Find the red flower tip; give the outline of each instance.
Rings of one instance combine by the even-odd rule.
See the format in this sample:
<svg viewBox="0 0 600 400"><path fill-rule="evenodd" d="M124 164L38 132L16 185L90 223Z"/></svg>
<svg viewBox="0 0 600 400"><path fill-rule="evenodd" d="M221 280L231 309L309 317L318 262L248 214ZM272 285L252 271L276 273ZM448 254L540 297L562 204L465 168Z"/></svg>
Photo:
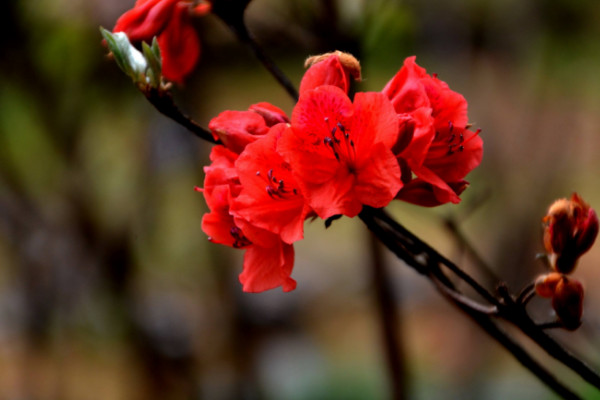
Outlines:
<svg viewBox="0 0 600 400"><path fill-rule="evenodd" d="M150 43L156 35L161 52L162 62L162 72L165 79L181 84L186 76L193 70L199 58L200 52L200 41L192 22L192 16L203 15L210 11L210 3L202 3L197 6L193 7L194 2L183 0L138 0L133 9L126 12L118 19L112 32L125 32L132 43L144 41Z"/></svg>
<svg viewBox="0 0 600 400"><path fill-rule="evenodd" d="M210 2L201 2L196 6L194 7L190 10L192 15L197 16L202 16L207 14L211 12L212 7L212 3Z"/></svg>
<svg viewBox="0 0 600 400"><path fill-rule="evenodd" d="M301 94L307 91L323 85L331 85L336 86L348 93L350 85L350 77L357 81L361 81L361 69L359 61L352 55L338 51L310 57L305 61L305 67L308 68L301 82L299 92Z"/></svg>
<svg viewBox="0 0 600 400"><path fill-rule="evenodd" d="M595 212L576 192L570 199L558 199L550 206L546 215L543 219L544 225L544 244L552 265L558 272L569 273L573 271L580 256L589 250L597 237L599 226L598 218Z"/></svg>

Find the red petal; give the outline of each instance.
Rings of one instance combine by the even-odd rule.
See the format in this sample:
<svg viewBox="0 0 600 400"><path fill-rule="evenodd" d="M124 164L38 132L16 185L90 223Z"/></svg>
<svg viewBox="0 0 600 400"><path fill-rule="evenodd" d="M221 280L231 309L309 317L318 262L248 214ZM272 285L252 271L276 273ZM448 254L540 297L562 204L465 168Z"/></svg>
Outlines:
<svg viewBox="0 0 600 400"><path fill-rule="evenodd" d="M175 9L172 17L163 31L158 37L158 41L163 62L162 67L163 75L167 80L181 84L183 80L194 68L200 56L200 41L196 31L192 25L189 13L189 8L187 4L181 2Z"/></svg>
<svg viewBox="0 0 600 400"><path fill-rule="evenodd" d="M436 152L442 156L434 156L432 151L427 157L423 165L433 172L443 180L448 182L461 180L470 172L480 164L483 154L483 143L477 132L473 132L465 129L462 134L464 138L461 145L462 151L456 145L451 152L449 150L447 142L443 142L436 145L437 141L431 147L442 147Z"/></svg>
<svg viewBox="0 0 600 400"><path fill-rule="evenodd" d="M263 117L267 126L271 127L279 123L286 123L290 121L284 111L277 107L267 102L262 102L250 106L249 110L257 113Z"/></svg>
<svg viewBox="0 0 600 400"><path fill-rule="evenodd" d="M408 129L412 129L412 137L407 138L411 140L403 146L399 148L400 152L395 154L400 158L404 159L411 168L417 168L421 166L425 160L429 149L435 137L435 132L433 126L433 117L431 117L431 109L423 107L418 109L412 113L408 114L399 114L398 117L401 122L401 126L399 138L403 135L410 135L402 132L402 126L406 124L409 125Z"/></svg>
<svg viewBox="0 0 600 400"><path fill-rule="evenodd" d="M366 164L359 172L355 186L355 195L358 201L362 204L377 208L384 207L397 195L402 186L400 167L395 157L389 148L382 143L377 143L370 153L370 162Z"/></svg>
<svg viewBox="0 0 600 400"><path fill-rule="evenodd" d="M264 118L256 112L248 111L224 111L210 121L209 128L212 132L215 139L219 139L230 149L238 154L242 152L247 144L251 143L261 136L266 134L269 129L265 122Z"/></svg>
<svg viewBox="0 0 600 400"><path fill-rule="evenodd" d="M459 195L465 190L468 185L467 181L462 181L449 183L444 181L425 167L414 171L418 178L406 184L398 194L397 198L416 204L429 207L444 204L450 202L456 204L461 201Z"/></svg>
<svg viewBox="0 0 600 400"><path fill-rule="evenodd" d="M399 125L396 113L391 103L384 94L376 92L356 93L354 100L354 117L352 125L353 132L360 132L360 135L356 134L353 138L358 154L363 146L369 148L375 143L382 142L386 147L391 149L398 139Z"/></svg>
<svg viewBox="0 0 600 400"><path fill-rule="evenodd" d="M425 70L414 63L417 57L413 56L405 59L404 65L386 85L382 91L391 101L397 113L409 113L421 107L429 107L430 103L424 86L421 81L421 77L425 74Z"/></svg>
<svg viewBox="0 0 600 400"><path fill-rule="evenodd" d="M271 129L268 135L247 146L236 163L240 176L242 190L232 205L231 212L256 226L279 235L284 242L289 243L302 239L303 235L303 223L308 211L305 207L304 198L296 183L289 166L276 151L277 141L282 131L286 128L285 124L280 124Z"/></svg>
<svg viewBox="0 0 600 400"><path fill-rule="evenodd" d="M362 204L355 195L354 188L356 181L356 176L348 171L346 168L336 168L332 171L337 175L333 175L329 181L321 183L306 182L304 193L308 203L321 219L326 219L332 216L341 214L353 217L357 215L362 209Z"/></svg>
<svg viewBox="0 0 600 400"><path fill-rule="evenodd" d="M125 32L131 42L145 41L150 42L154 36L159 35L166 27L173 14L173 11L178 0L150 0L142 2L138 1L133 9L126 12L118 19L112 32Z"/></svg>
<svg viewBox="0 0 600 400"><path fill-rule="evenodd" d="M281 242L272 247L266 248L255 245L250 246L246 251L244 258L243 272L240 274L239 278L245 292L260 292L282 286L283 292L288 292L296 288L296 281L290 277L294 261L294 250L292 245Z"/></svg>

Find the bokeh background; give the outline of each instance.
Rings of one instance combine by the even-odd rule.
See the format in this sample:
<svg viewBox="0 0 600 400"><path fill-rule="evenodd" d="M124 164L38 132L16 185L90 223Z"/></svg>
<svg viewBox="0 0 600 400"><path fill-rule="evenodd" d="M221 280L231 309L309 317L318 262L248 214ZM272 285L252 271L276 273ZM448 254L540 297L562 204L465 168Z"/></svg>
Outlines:
<svg viewBox="0 0 600 400"><path fill-rule="evenodd" d="M155 111L105 54L98 27L112 28L119 15L133 5L133 0L6 0L2 6L0 80L0 399L286 399L387 399L390 391L372 280L370 236L359 220L339 219L327 231L321 222L306 223L306 239L296 245L295 292L275 290L260 294L244 294L236 278L241 269L241 252L210 244L199 225L207 206L193 187L201 184L210 147ZM460 205L426 209L399 203L388 206L398 220L493 288L497 276L516 293L545 268L534 256L541 251L541 218L551 201L577 191L593 206L600 209L600 3L593 0L462 0L453 2L372 0L253 0L247 12L248 27L295 84L299 84L306 56L336 49L350 51L362 60L364 79L359 90L380 90L408 55L416 54L418 62L469 100L469 118L482 130L485 153L482 165L468 177L471 183ZM430 283L385 252L391 275L407 374L406 389L410 399L554 399L554 395L436 292ZM270 101L290 113L294 103L216 17L210 15L196 21L204 44L201 63L185 87L174 89L180 107L205 126L224 109L243 110L255 102ZM558 339L597 369L600 365L600 297L599 250L597 245L582 260L574 276L586 285L584 325L575 333L551 332ZM524 344L562 379L590 399L600 394L524 340ZM445 224L454 220L493 270L483 272L474 266ZM548 301L535 299L530 310L540 320L552 320Z"/></svg>

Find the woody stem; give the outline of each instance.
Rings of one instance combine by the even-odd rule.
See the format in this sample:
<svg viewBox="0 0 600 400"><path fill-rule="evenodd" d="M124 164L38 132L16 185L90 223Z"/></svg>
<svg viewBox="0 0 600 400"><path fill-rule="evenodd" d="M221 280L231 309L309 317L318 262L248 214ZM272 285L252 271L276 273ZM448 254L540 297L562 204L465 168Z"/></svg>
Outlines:
<svg viewBox="0 0 600 400"><path fill-rule="evenodd" d="M153 88L149 88L142 91L148 100L159 112L173 120L189 130L192 133L199 138L214 144L220 144L221 142L213 137L212 133L204 128L189 117L181 112L175 103L170 93L166 90Z"/></svg>
<svg viewBox="0 0 600 400"><path fill-rule="evenodd" d="M241 22L235 23L236 24L228 23L228 24L239 40L251 49L255 56L271 74L283 88L284 88L294 101L297 101L299 97L298 93L295 87L288 78L266 53L263 48L259 45L248 30L242 19Z"/></svg>

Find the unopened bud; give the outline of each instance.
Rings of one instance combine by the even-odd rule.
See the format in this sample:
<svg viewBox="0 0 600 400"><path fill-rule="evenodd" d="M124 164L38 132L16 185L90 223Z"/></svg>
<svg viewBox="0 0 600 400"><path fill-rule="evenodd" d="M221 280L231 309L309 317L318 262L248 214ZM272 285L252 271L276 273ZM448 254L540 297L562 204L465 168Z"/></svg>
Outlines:
<svg viewBox="0 0 600 400"><path fill-rule="evenodd" d="M536 294L541 297L548 298L552 298L555 292L557 284L563 279L563 275L557 272L553 272L548 274L542 275L537 278L535 282L535 288Z"/></svg>
<svg viewBox="0 0 600 400"><path fill-rule="evenodd" d="M570 199L558 199L549 208L547 214L543 219L544 225L544 244L553 268L562 273L569 273L573 271L580 256L590 249L595 240L598 233L598 218L595 211L575 192Z"/></svg>
<svg viewBox="0 0 600 400"><path fill-rule="evenodd" d="M579 281L565 277L557 283L552 300L552 306L555 311L557 316L567 330L576 330L581 324L581 320L583 312L583 304L584 292L583 287Z"/></svg>
<svg viewBox="0 0 600 400"><path fill-rule="evenodd" d="M347 72L357 81L361 81L361 71L360 62L351 54L336 50L336 51L308 57L305 62L304 67L308 68L316 64L333 56L337 56L340 63Z"/></svg>
<svg viewBox="0 0 600 400"><path fill-rule="evenodd" d="M300 84L300 94L308 90L324 85L332 85L340 88L347 93L350 85L350 77L357 81L361 81L361 68L358 60L350 54L338 51L318 55L309 57L305 62L305 67L308 68Z"/></svg>
<svg viewBox="0 0 600 400"><path fill-rule="evenodd" d="M113 58L121 70L126 74L141 88L150 87L157 88L161 85L162 65L160 50L156 38L153 39L151 47L142 42L142 53L132 45L126 33L122 32L113 33L103 28L100 28L101 33L104 38Z"/></svg>

